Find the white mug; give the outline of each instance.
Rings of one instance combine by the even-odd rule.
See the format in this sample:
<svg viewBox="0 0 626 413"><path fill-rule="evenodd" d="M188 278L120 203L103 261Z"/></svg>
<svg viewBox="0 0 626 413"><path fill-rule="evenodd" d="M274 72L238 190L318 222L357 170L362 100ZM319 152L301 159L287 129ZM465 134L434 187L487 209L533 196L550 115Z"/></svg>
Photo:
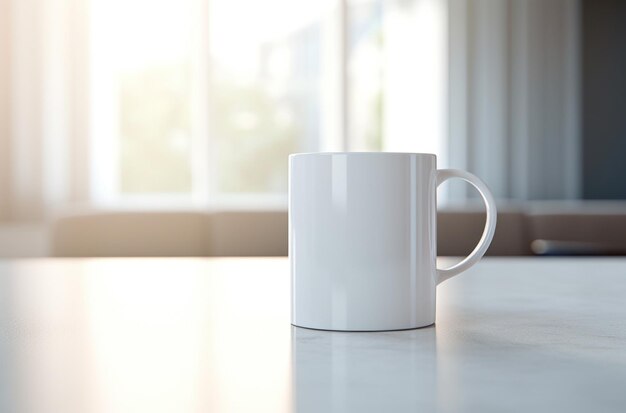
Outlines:
<svg viewBox="0 0 626 413"><path fill-rule="evenodd" d="M465 171L450 169L436 170L436 155L412 153L311 153L289 155L289 252L292 282L292 325L325 330L358 331L380 331L410 329L432 325L435 321L436 286L447 279L468 269L482 257L493 238L497 216L495 202L487 186L475 176ZM468 257L448 269L436 269L436 187L449 178L460 178L470 183L478 190L486 205L487 218L484 231L478 244Z"/></svg>

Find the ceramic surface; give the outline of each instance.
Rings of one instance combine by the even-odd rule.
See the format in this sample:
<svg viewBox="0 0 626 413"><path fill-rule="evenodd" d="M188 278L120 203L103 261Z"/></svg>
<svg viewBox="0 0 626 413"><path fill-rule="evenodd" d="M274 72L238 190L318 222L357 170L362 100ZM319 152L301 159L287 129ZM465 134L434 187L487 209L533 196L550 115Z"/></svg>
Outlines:
<svg viewBox="0 0 626 413"><path fill-rule="evenodd" d="M436 156L429 154L390 153L320 153L316 154L297 154L290 157L289 237L292 280L292 323L301 327L330 330L363 331L397 330L423 327L435 323L436 285L467 269L481 258L492 239L496 223L495 204L488 189L478 178L464 171L436 169ZM487 220L484 233L476 248L464 261L450 269L440 270L436 269L436 188L441 182L454 177L466 180L477 188L487 204Z"/></svg>

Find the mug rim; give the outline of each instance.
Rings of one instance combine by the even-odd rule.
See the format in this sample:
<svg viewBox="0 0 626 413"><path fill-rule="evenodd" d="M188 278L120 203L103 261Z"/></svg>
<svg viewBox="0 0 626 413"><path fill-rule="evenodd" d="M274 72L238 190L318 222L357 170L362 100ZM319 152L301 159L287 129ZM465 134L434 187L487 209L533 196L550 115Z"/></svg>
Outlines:
<svg viewBox="0 0 626 413"><path fill-rule="evenodd" d="M355 155L378 156L418 156L423 156L432 157L436 158L436 155L432 153L425 153L403 152L373 152L358 151L354 152L313 152L293 153L289 155L289 158L293 158L303 156L317 156L340 155Z"/></svg>

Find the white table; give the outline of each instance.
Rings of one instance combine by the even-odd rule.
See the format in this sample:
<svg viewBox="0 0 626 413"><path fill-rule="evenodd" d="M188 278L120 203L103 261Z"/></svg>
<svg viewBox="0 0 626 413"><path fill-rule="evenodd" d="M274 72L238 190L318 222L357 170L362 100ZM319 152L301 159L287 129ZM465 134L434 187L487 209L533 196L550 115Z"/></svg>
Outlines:
<svg viewBox="0 0 626 413"><path fill-rule="evenodd" d="M0 412L290 412L402 412L406 411L477 412L626 412L626 259L491 258L439 287L436 327L389 333L333 333L295 328L289 325L289 280L287 259L117 259L0 261Z"/></svg>

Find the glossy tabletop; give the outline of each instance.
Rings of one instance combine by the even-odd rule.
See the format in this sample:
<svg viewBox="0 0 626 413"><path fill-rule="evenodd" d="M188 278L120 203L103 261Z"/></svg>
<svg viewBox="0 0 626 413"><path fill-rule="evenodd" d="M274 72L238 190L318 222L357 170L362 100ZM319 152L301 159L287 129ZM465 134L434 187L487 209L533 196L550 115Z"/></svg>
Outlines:
<svg viewBox="0 0 626 413"><path fill-rule="evenodd" d="M626 259L490 258L438 287L436 326L416 330L384 333L342 333L301 329L290 326L288 260L284 259L109 259L0 261L0 412L354 412L465 411L488 412L626 412Z"/></svg>

